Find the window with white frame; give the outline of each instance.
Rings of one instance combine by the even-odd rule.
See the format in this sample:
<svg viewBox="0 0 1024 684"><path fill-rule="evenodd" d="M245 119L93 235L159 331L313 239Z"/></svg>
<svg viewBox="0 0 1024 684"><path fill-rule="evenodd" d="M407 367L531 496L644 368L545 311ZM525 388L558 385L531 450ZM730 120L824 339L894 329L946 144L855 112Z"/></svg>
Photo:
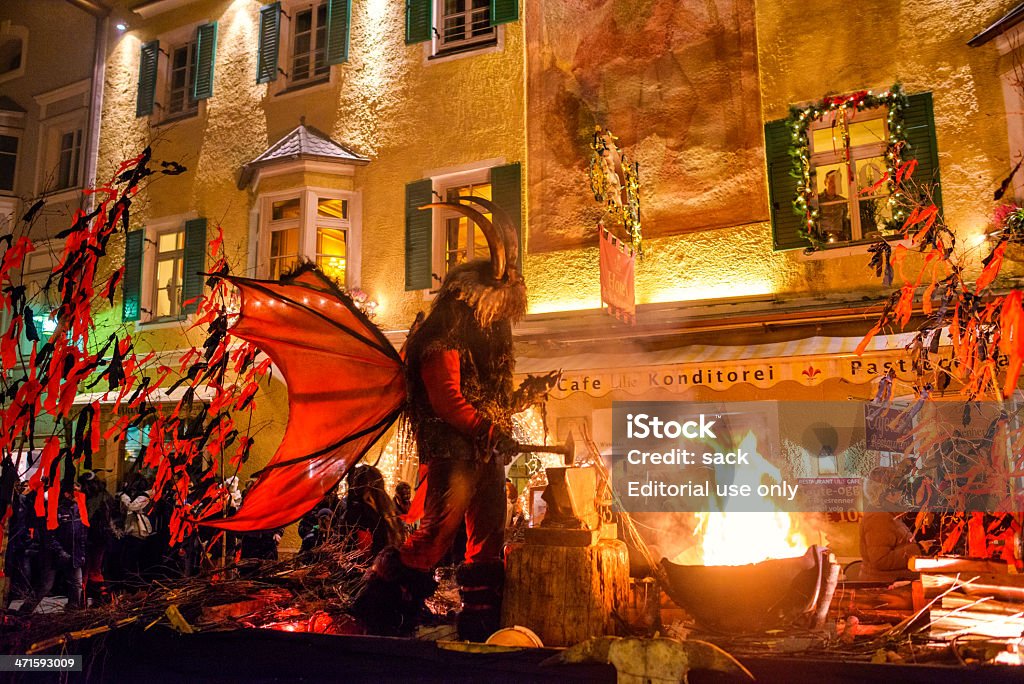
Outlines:
<svg viewBox="0 0 1024 684"><path fill-rule="evenodd" d="M485 259L489 258L489 248L485 237L479 226L467 217L449 210L440 210L444 233L444 273L461 263L481 258ZM491 200L491 186L489 180L473 182L446 188L443 195L447 201L456 201L459 197L474 196ZM474 205L487 219L491 219L491 215L478 205Z"/></svg>
<svg viewBox="0 0 1024 684"><path fill-rule="evenodd" d="M183 282L184 250L185 231L181 226L158 231L155 236L154 269L154 276L151 282L152 289L150 299L152 320L181 318L181 293Z"/></svg>
<svg viewBox="0 0 1024 684"><path fill-rule="evenodd" d="M292 7L288 76L290 84L301 84L329 76L330 68L327 61L327 6L325 1L308 5L296 5Z"/></svg>
<svg viewBox="0 0 1024 684"><path fill-rule="evenodd" d="M55 189L60 190L78 187L81 164L81 155L83 130L80 126L62 132L59 139L57 158L58 158L56 184Z"/></svg>
<svg viewBox="0 0 1024 684"><path fill-rule="evenodd" d="M197 71L197 44L194 39L174 46L170 49L167 64L165 107L165 118L174 118L190 115L198 112L199 101L194 98L195 86Z"/></svg>
<svg viewBox="0 0 1024 684"><path fill-rule="evenodd" d="M885 174L887 169L886 150L888 138L887 120L888 108L879 107L861 112L847 122L833 121L834 115L827 115L810 127L811 165L815 204L819 214L819 232L825 242L832 244L878 238L884 233L886 223L892 219L892 208L889 202L889 185L884 183L874 190L870 190ZM844 145L843 136L849 137L848 156Z"/></svg>
<svg viewBox="0 0 1024 684"><path fill-rule="evenodd" d="M490 23L490 0L437 0L436 12L438 31L438 52L455 51L493 43L496 39L496 27Z"/></svg>
<svg viewBox="0 0 1024 684"><path fill-rule="evenodd" d="M35 96L40 109L40 129L38 153L39 162L36 166L35 193L40 194L72 191L83 186L85 167L84 145L85 146L91 83L90 78Z"/></svg>
<svg viewBox="0 0 1024 684"><path fill-rule="evenodd" d="M258 252L263 255L258 266L259 276L277 280L292 269L302 260L307 259L314 262L327 275L346 287L355 287L350 256L353 252L353 212L354 194L337 191L306 189L264 197L261 202L261 238Z"/></svg>

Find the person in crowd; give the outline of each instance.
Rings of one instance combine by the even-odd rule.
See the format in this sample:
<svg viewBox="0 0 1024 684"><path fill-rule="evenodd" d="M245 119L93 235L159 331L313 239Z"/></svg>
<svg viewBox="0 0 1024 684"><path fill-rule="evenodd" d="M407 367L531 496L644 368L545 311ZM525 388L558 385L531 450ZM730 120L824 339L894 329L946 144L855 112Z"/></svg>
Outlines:
<svg viewBox="0 0 1024 684"><path fill-rule="evenodd" d="M506 510L506 528L512 528L521 524L524 519L523 508L519 500L519 494L514 483L511 479L506 478L505 482L507 503Z"/></svg>
<svg viewBox="0 0 1024 684"><path fill-rule="evenodd" d="M120 495L119 501L123 518L123 534L121 542L120 564L125 581L139 583L145 570L144 541L153 534L153 526L148 514L151 502L150 484L146 478L140 476L134 479Z"/></svg>
<svg viewBox="0 0 1024 684"><path fill-rule="evenodd" d="M347 540L346 549L359 551L367 560L374 559L387 545L398 546L405 540L405 529L398 517L392 500L386 493L384 479L379 470L373 466L361 465L353 469L348 476L349 485L344 512L341 516L340 534Z"/></svg>
<svg viewBox="0 0 1024 684"><path fill-rule="evenodd" d="M86 595L102 599L107 595L103 570L106 556L114 537L114 527L117 514L116 502L113 497L107 490L105 483L91 471L84 471L77 481L85 497L89 523L86 547L86 560L83 572L86 585Z"/></svg>
<svg viewBox="0 0 1024 684"><path fill-rule="evenodd" d="M345 504L339 497L336 489L333 489L324 496L322 500L300 519L298 526L298 534L300 538L304 540L311 533L318 523L318 517L321 511L325 509L330 512L333 517L341 513Z"/></svg>
<svg viewBox="0 0 1024 684"><path fill-rule="evenodd" d="M406 515L410 511L413 495L412 487L409 482L401 481L396 485L393 502L396 513L400 516Z"/></svg>
<svg viewBox="0 0 1024 684"><path fill-rule="evenodd" d="M324 507L316 511L314 519L314 523L303 537L300 549L300 553L307 554L315 551L327 544L331 543L335 539L333 521L334 515L333 511L329 508Z"/></svg>
<svg viewBox="0 0 1024 684"><path fill-rule="evenodd" d="M241 559L270 560L274 561L278 560L278 547L284 532L284 527L269 530L244 533L241 540Z"/></svg>
<svg viewBox="0 0 1024 684"><path fill-rule="evenodd" d="M80 608L83 604L83 581L82 570L85 565L87 530L73 489L61 492L57 510L57 527L53 530L48 529L46 517L35 517L35 530L39 545L39 562L32 595L18 608L21 614L30 614L51 591L60 575L66 587L67 608Z"/></svg>
<svg viewBox="0 0 1024 684"><path fill-rule="evenodd" d="M32 575L29 551L34 535L35 516L33 509L35 493L27 490L27 482L22 481L18 483L14 493L11 516L9 521L7 546L4 569L10 580L9 601L29 598L32 593Z"/></svg>
<svg viewBox="0 0 1024 684"><path fill-rule="evenodd" d="M869 581L893 581L918 578L918 574L908 569L908 564L911 557L923 555L921 547L914 541L912 532L899 518L899 500L902 495L899 489L896 474L893 468L877 467L870 472L865 483L865 496L868 505L860 524L859 533L861 554L863 562L858 579Z"/></svg>

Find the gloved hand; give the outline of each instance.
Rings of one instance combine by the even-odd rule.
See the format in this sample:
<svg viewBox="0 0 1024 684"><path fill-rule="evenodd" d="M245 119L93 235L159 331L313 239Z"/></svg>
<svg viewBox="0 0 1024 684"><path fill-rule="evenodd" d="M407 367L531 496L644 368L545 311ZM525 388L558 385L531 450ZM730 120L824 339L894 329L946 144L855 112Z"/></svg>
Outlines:
<svg viewBox="0 0 1024 684"><path fill-rule="evenodd" d="M492 433L492 447L495 459L507 465L519 454L519 444L510 434L499 428L495 427Z"/></svg>
<svg viewBox="0 0 1024 684"><path fill-rule="evenodd" d="M519 453L519 445L511 435L498 426L487 420L479 429L476 439L478 446L484 453L487 461L494 460L507 464Z"/></svg>

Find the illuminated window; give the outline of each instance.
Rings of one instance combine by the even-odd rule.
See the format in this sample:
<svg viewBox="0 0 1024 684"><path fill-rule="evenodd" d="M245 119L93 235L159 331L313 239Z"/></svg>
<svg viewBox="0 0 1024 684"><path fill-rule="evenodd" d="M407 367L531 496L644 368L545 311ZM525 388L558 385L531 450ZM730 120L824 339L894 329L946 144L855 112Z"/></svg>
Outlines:
<svg viewBox="0 0 1024 684"><path fill-rule="evenodd" d="M348 200L321 198L317 200L316 252L315 257L317 265L328 275L340 283L346 283L346 231L348 224Z"/></svg>
<svg viewBox="0 0 1024 684"><path fill-rule="evenodd" d="M819 232L826 243L839 243L879 238L893 233L884 227L892 218L892 208L889 202L889 185L884 183L875 191L868 191L886 172L886 146L888 138L887 121L888 110L885 106L861 112L844 124L829 114L810 128L811 164L811 177L815 187L815 206L819 213ZM844 135L849 139L849 158L845 152Z"/></svg>
<svg viewBox="0 0 1024 684"><path fill-rule="evenodd" d="M445 242L445 273L458 264L480 258L489 259L489 249L483 233L479 227L467 217L453 212L444 212L442 219L444 224ZM462 196L475 196L491 200L491 187L489 183L469 184L447 189L446 196L447 201L453 201ZM484 212L482 207L473 207L480 210L486 218L491 219L490 212Z"/></svg>
<svg viewBox="0 0 1024 684"><path fill-rule="evenodd" d="M157 233L156 242L155 272L154 287L152 300L153 304L152 314L154 319L175 318L181 316L181 295L183 268L185 231L180 229Z"/></svg>
<svg viewBox="0 0 1024 684"><path fill-rule="evenodd" d="M168 61L167 90L165 112L166 117L176 117L196 113L198 109L198 101L193 97L197 72L196 50L197 46L196 41L191 41L172 48Z"/></svg>
<svg viewBox="0 0 1024 684"><path fill-rule="evenodd" d="M276 280L291 270L302 260L312 261L327 275L343 286L353 287L350 258L353 252L352 238L351 198L329 191L304 190L294 195L264 199L264 237L259 251L265 256L257 269L260 276Z"/></svg>
<svg viewBox="0 0 1024 684"><path fill-rule="evenodd" d="M322 2L317 5L294 10L291 46L292 50L289 73L289 81L295 84L309 81L329 75L329 66L327 62L327 4Z"/></svg>
<svg viewBox="0 0 1024 684"><path fill-rule="evenodd" d="M486 44L493 44L496 39L496 28L490 23L490 0L438 0L437 12L439 37L438 42L438 52L461 50Z"/></svg>

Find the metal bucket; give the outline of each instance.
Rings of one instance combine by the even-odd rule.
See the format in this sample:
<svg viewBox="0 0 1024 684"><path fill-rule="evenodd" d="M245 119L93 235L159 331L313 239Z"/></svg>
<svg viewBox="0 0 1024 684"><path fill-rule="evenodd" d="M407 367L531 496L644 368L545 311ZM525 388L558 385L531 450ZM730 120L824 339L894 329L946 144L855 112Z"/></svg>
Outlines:
<svg viewBox="0 0 1024 684"><path fill-rule="evenodd" d="M663 558L660 564L667 582L666 592L675 603L685 610L702 626L711 630L732 633L756 632L792 624L795 620L813 613L822 595L828 552L812 545L803 556L789 559L771 559L759 563L737 566L679 565Z"/></svg>

